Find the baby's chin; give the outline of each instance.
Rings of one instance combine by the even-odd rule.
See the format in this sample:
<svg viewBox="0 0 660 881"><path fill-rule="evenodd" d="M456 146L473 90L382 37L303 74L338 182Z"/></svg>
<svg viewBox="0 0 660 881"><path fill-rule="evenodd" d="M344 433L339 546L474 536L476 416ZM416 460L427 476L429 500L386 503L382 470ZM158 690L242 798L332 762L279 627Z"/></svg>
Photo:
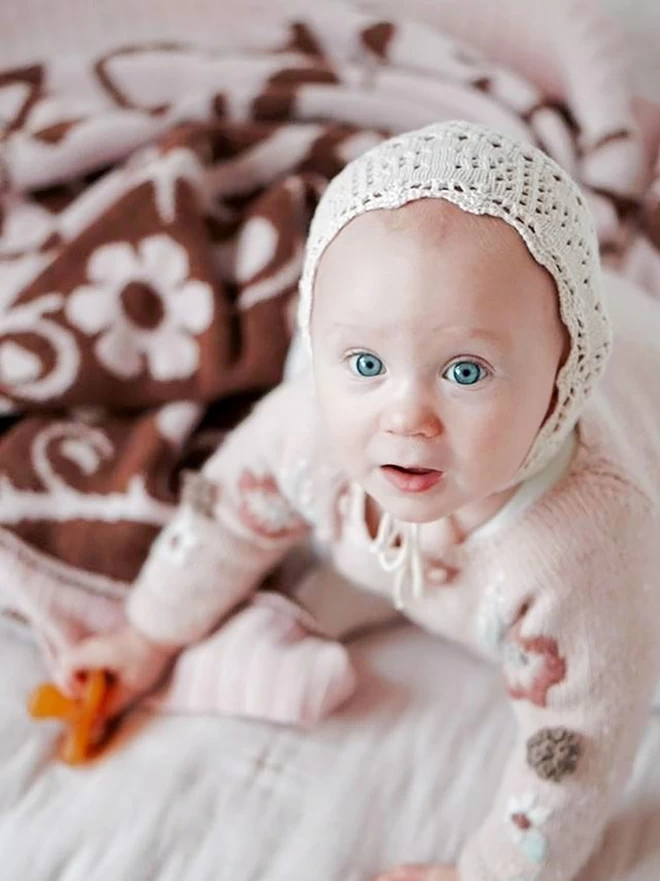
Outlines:
<svg viewBox="0 0 660 881"><path fill-rule="evenodd" d="M373 498L380 508L398 520L413 523L428 523L436 521L451 515L462 505L446 487L436 486L424 492L410 493L377 485L374 481L372 486L365 486L366 490Z"/></svg>

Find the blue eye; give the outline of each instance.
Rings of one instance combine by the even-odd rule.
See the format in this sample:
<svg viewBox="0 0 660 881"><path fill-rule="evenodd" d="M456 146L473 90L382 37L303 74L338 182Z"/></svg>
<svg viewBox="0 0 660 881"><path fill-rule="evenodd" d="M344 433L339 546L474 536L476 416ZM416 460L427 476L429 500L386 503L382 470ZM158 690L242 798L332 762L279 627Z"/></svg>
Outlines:
<svg viewBox="0 0 660 881"><path fill-rule="evenodd" d="M459 385L466 386L473 386L487 376L487 370L478 363L473 361L466 360L456 362L448 369L444 376Z"/></svg>
<svg viewBox="0 0 660 881"><path fill-rule="evenodd" d="M362 377L374 377L379 375L384 372L384 366L381 360L376 356L366 353L360 353L353 355L350 359L350 363L352 371Z"/></svg>

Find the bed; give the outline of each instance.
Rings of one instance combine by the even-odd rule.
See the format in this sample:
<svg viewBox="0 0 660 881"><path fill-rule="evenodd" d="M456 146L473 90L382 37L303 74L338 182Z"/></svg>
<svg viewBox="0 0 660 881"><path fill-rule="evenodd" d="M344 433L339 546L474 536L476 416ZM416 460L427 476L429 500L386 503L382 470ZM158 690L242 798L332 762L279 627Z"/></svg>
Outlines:
<svg viewBox="0 0 660 881"><path fill-rule="evenodd" d="M430 638L407 626L363 639L354 649L362 679L359 693L349 706L314 732L304 733L261 723L208 717L135 715L108 754L83 772L52 763L55 725L35 725L25 715L25 695L44 677L43 663L23 632L5 623L0 644L0 659L5 672L0 684L0 848L2 878L8 881L116 881L120 878L138 881L304 881L311 877L331 881L361 881L386 868L408 860L455 860L461 843L486 812L514 733L497 672L455 647ZM650 717L631 782L608 829L602 848L582 874L579 881L656 881L660 872L660 717Z"/></svg>

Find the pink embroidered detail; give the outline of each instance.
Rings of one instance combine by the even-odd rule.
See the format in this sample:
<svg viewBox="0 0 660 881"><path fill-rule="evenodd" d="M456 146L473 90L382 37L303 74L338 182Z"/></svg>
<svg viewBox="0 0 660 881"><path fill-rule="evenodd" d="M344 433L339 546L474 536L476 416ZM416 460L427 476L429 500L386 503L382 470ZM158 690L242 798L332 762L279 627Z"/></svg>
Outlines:
<svg viewBox="0 0 660 881"><path fill-rule="evenodd" d="M276 539L299 533L306 528L306 523L282 495L276 482L272 475L257 476L247 470L242 473L238 483L240 496L239 515L242 523L262 537Z"/></svg>
<svg viewBox="0 0 660 881"><path fill-rule="evenodd" d="M438 587L453 586L460 573L459 567L439 559L430 561L425 568L425 576L427 581L431 584Z"/></svg>
<svg viewBox="0 0 660 881"><path fill-rule="evenodd" d="M527 859L536 864L542 864L547 857L548 845L543 829L552 812L539 803L538 796L534 792L530 791L524 793L520 796L511 796L508 803L507 812L509 824L508 828L512 839Z"/></svg>
<svg viewBox="0 0 660 881"><path fill-rule="evenodd" d="M549 637L540 637L525 638L520 635L522 623L521 619L511 629L505 639L503 650L503 664L507 690L511 698L527 700L539 707L546 707L549 689L564 680L566 673L566 663L564 658L560 656L557 641Z"/></svg>
<svg viewBox="0 0 660 881"><path fill-rule="evenodd" d="M171 562L178 566L182 566L188 562L191 554L199 544L199 538L196 533L193 523L188 512L182 510L161 532L156 541L155 546L159 551L167 556Z"/></svg>

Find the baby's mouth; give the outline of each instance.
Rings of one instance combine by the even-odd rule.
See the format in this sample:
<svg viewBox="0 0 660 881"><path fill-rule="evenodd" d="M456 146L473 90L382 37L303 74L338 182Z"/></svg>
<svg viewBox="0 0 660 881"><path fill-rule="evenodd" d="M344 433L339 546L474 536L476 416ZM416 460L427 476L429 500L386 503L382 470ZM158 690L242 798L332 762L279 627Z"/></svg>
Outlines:
<svg viewBox="0 0 660 881"><path fill-rule="evenodd" d="M386 479L398 489L407 492L419 493L427 491L437 484L443 478L443 472L435 469L413 467L409 468L392 464L388 464L380 467L382 472Z"/></svg>

